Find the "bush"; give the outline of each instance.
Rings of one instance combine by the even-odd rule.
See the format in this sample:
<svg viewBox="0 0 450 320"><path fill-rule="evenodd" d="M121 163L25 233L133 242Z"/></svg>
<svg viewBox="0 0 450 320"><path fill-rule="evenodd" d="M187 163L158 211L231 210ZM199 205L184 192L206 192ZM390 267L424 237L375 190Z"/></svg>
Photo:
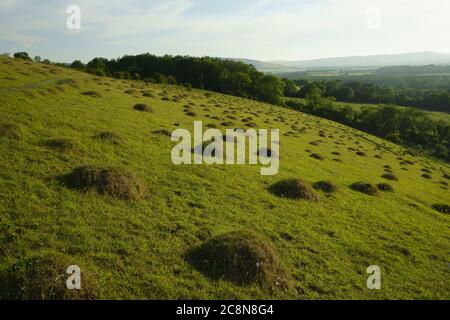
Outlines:
<svg viewBox="0 0 450 320"><path fill-rule="evenodd" d="M17 52L14 54L14 58L28 61L32 61L32 60L29 56L27 52Z"/></svg>

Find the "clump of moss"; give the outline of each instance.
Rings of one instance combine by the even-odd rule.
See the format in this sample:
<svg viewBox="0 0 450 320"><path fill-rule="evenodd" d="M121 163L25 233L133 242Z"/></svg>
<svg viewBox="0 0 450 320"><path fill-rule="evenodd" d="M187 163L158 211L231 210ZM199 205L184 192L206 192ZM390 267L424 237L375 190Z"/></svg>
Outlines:
<svg viewBox="0 0 450 320"><path fill-rule="evenodd" d="M303 181L299 179L286 179L278 182L271 186L269 189L270 192L277 196L292 199L297 199L295 200L301 199L313 201L318 201L318 198L314 191L308 184Z"/></svg>
<svg viewBox="0 0 450 320"><path fill-rule="evenodd" d="M374 196L378 194L378 191L376 187L369 183L363 182L355 182L357 183L353 183L350 187L352 190L356 191L369 195Z"/></svg>
<svg viewBox="0 0 450 320"><path fill-rule="evenodd" d="M72 188L85 191L86 190L93 189L102 195L106 195L124 200L137 200L145 198L148 193L147 189L143 182L134 174L122 168L106 168L91 166L83 166L74 169L72 172L67 175L63 179L68 186Z"/></svg>
<svg viewBox="0 0 450 320"><path fill-rule="evenodd" d="M287 285L288 281L288 277L279 260L270 242L253 233L243 232L233 232L215 237L196 247L190 250L187 255L188 261L199 270L208 276L215 280L224 279L235 283L239 285L258 284L263 286L276 287L283 287Z"/></svg>

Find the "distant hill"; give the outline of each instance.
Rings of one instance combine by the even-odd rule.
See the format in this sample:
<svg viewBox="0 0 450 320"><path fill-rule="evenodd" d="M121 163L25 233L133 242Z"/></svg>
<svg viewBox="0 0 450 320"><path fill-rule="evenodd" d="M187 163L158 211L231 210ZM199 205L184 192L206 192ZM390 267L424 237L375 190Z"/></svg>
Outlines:
<svg viewBox="0 0 450 320"><path fill-rule="evenodd" d="M243 59L232 59L254 65L259 71L266 72L290 72L313 69L336 68L346 69L363 68L375 68L395 66L413 66L437 64L442 65L450 65L450 54L445 54L430 52L421 52L419 53L410 53L398 54L344 57L327 58L311 60L289 61L274 61L264 62L255 60Z"/></svg>

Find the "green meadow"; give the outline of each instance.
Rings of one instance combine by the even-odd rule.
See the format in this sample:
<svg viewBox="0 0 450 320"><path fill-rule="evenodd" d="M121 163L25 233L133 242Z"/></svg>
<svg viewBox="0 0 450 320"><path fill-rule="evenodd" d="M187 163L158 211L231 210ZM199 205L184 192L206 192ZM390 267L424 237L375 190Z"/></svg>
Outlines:
<svg viewBox="0 0 450 320"><path fill-rule="evenodd" d="M336 123L276 106L216 93L182 87L100 77L55 66L0 57L0 299L450 299L449 267L450 219L448 214L450 167L445 163L412 154L400 146ZM221 128L280 128L280 170L276 176L260 176L260 165L174 165L171 160L171 132L179 127L193 131L194 120L202 120L204 126ZM66 267L77 264L81 269L81 291L65 290ZM381 267L381 290L369 290L366 285L370 265ZM354 188L357 182L363 182L367 188ZM321 188L325 180L332 190ZM218 261L229 254L231 261Z"/></svg>

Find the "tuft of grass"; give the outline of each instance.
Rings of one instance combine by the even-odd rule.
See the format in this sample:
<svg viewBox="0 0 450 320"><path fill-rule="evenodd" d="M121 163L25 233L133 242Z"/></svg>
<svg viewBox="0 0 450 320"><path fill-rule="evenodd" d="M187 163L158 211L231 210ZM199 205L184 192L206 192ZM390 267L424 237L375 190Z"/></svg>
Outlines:
<svg viewBox="0 0 450 320"><path fill-rule="evenodd" d="M67 186L76 189L86 191L84 190L92 189L96 190L99 194L113 197L124 200L137 200L145 198L148 193L147 187L144 184L134 173L122 168L108 168L89 166L83 166L74 169L72 172L64 176L63 179Z"/></svg>
<svg viewBox="0 0 450 320"><path fill-rule="evenodd" d="M314 189L323 191L324 192L329 194L334 193L338 190L338 187L334 184L332 182L326 181L318 181L320 182L316 182L313 186Z"/></svg>
<svg viewBox="0 0 450 320"><path fill-rule="evenodd" d="M152 108L146 104L135 104L134 106L134 110L140 111L143 112L153 112Z"/></svg>
<svg viewBox="0 0 450 320"><path fill-rule="evenodd" d="M279 197L281 197L298 200L301 199L313 201L318 201L318 198L313 189L306 183L302 180L298 179L286 179L278 182L271 186L269 189L270 192Z"/></svg>
<svg viewBox="0 0 450 320"><path fill-rule="evenodd" d="M398 177L391 173L386 173L382 175L382 178L387 179L385 180L397 181L399 180Z"/></svg>
<svg viewBox="0 0 450 320"><path fill-rule="evenodd" d="M0 276L0 281L2 284L0 291L2 297L14 299L33 300L84 300L99 299L100 296L98 287L87 268L82 265L78 259L70 258L62 254L50 251L44 251L14 264ZM67 290L66 280L70 274L66 273L68 266L76 265L80 267L81 275L81 289L71 290Z"/></svg>
<svg viewBox="0 0 450 320"><path fill-rule="evenodd" d="M91 137L94 139L102 141L111 143L116 145L120 144L122 139L121 138L120 136L113 132L107 131L103 131Z"/></svg>
<svg viewBox="0 0 450 320"><path fill-rule="evenodd" d="M441 213L449 214L450 212L450 206L445 204L435 204L431 206L433 207L432 208L437 211Z"/></svg>
<svg viewBox="0 0 450 320"><path fill-rule="evenodd" d="M102 94L97 91L89 90L91 91L86 91L82 93L83 95L94 98L101 98L102 96Z"/></svg>
<svg viewBox="0 0 450 320"><path fill-rule="evenodd" d="M22 132L21 127L15 124L9 123L0 123L0 137L5 137L9 139L16 140L20 140L22 137Z"/></svg>
<svg viewBox="0 0 450 320"><path fill-rule="evenodd" d="M390 184L386 183L381 183L377 184L378 191L379 190L385 192L390 192L390 193L394 192L394 189Z"/></svg>
<svg viewBox="0 0 450 320"><path fill-rule="evenodd" d="M350 187L352 190L363 193L368 195L375 196L378 194L378 191L376 187L369 183L363 182L355 182L357 183L353 183Z"/></svg>
<svg viewBox="0 0 450 320"><path fill-rule="evenodd" d="M82 145L77 142L72 140L73 139L65 138L57 138L55 139L51 139L46 142L46 146L59 152L65 153L69 152L76 153L83 153L84 149Z"/></svg>
<svg viewBox="0 0 450 320"><path fill-rule="evenodd" d="M255 233L238 231L217 236L190 250L187 254L187 258L190 263L200 271L209 277L217 281L223 279L233 282L239 285L257 284L265 287L274 288L278 287L281 288L286 287L289 281L287 274L282 266L278 257L270 242Z"/></svg>

